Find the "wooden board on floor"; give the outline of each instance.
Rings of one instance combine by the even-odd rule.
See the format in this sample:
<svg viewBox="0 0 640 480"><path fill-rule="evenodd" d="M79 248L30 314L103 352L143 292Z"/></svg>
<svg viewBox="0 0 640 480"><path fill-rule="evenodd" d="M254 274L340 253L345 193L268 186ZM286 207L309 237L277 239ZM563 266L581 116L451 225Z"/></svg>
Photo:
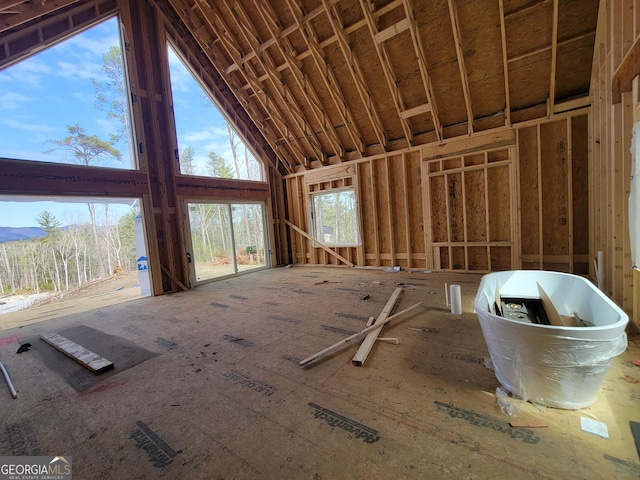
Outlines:
<svg viewBox="0 0 640 480"><path fill-rule="evenodd" d="M39 335L41 339L96 374L98 374L114 368L114 364L107 359L56 333L46 334Z"/></svg>

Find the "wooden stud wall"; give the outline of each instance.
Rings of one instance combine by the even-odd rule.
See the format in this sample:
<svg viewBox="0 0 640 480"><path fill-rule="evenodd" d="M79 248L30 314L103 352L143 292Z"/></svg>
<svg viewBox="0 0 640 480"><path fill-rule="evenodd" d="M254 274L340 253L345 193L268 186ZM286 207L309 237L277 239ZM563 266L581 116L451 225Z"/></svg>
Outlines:
<svg viewBox="0 0 640 480"><path fill-rule="evenodd" d="M515 225L513 202L513 185L515 181L513 162L514 148L501 148L470 153L465 155L426 160L423 167L426 204L425 215L426 220L427 263L428 267L449 270L476 271L508 270L514 263L516 231L511 228Z"/></svg>
<svg viewBox="0 0 640 480"><path fill-rule="evenodd" d="M640 121L638 89L638 78L634 79L635 89L621 87L620 78L628 82L640 72L629 75L629 66L637 61L638 45L640 41L640 3L636 0L601 0L600 5L591 83L591 93L593 112L590 128L593 165L589 175L591 208L589 240L593 257L599 251L603 251L603 290L630 315L630 330L640 331L640 306L637 299L640 288L640 276L637 268L633 268L630 249L628 203L631 169L631 156L630 151L633 123ZM591 275L595 282L594 266L590 265ZM580 236L586 235L582 228Z"/></svg>
<svg viewBox="0 0 640 480"><path fill-rule="evenodd" d="M583 110L572 114L568 113L513 128L430 146L381 155L285 178L289 217L294 224L308 232L308 193L354 184L358 198L362 245L335 250L358 266L421 268L484 272L520 268L585 273L589 272L588 135L588 114ZM291 248L294 263L335 264L339 262L298 233L292 232Z"/></svg>
<svg viewBox="0 0 640 480"><path fill-rule="evenodd" d="M588 116L581 115L518 129L519 171L519 214L521 229L521 250L522 268L551 270L588 275L590 266L588 232Z"/></svg>

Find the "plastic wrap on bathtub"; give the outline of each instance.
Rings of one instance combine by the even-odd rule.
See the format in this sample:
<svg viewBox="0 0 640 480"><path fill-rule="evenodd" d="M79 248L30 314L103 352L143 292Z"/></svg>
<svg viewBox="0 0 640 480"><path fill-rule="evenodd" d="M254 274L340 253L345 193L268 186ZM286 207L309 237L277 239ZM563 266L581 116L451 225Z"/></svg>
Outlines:
<svg viewBox="0 0 640 480"><path fill-rule="evenodd" d="M622 320L611 323L611 329L606 323L599 328L583 327L562 328L512 321L492 314L489 310L489 300L494 298L493 292L486 288L488 284L493 285L493 279L483 280L476 298L475 306L497 379L504 388L516 396L529 401L552 407L568 409L579 409L590 405L595 401L603 380L614 357L624 352L627 346L627 338L624 328L628 319L612 308L612 319L619 315Z"/></svg>

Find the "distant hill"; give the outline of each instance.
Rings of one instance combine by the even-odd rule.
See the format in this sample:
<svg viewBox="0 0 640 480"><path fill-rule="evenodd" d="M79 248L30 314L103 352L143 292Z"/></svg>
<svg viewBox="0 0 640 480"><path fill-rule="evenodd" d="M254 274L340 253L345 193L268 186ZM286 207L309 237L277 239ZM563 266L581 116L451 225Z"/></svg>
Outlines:
<svg viewBox="0 0 640 480"><path fill-rule="evenodd" d="M45 232L42 228L38 227L21 227L17 228L11 227L0 227L0 243L31 239L32 238L44 236Z"/></svg>

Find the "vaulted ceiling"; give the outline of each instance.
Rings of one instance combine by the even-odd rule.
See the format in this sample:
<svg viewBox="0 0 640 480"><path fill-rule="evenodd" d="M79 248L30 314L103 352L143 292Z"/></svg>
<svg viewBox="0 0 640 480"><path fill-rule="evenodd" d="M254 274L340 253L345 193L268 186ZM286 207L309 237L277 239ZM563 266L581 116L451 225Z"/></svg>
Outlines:
<svg viewBox="0 0 640 480"><path fill-rule="evenodd" d="M159 0L155 4L181 20L237 101L237 109L243 109L282 163L283 174L468 135L545 116L587 104L599 0L175 0ZM0 41L19 32L25 23L83 3L116 4L115 0L98 2L48 1L5 1L0 1ZM8 40L0 54L0 67L12 57Z"/></svg>

